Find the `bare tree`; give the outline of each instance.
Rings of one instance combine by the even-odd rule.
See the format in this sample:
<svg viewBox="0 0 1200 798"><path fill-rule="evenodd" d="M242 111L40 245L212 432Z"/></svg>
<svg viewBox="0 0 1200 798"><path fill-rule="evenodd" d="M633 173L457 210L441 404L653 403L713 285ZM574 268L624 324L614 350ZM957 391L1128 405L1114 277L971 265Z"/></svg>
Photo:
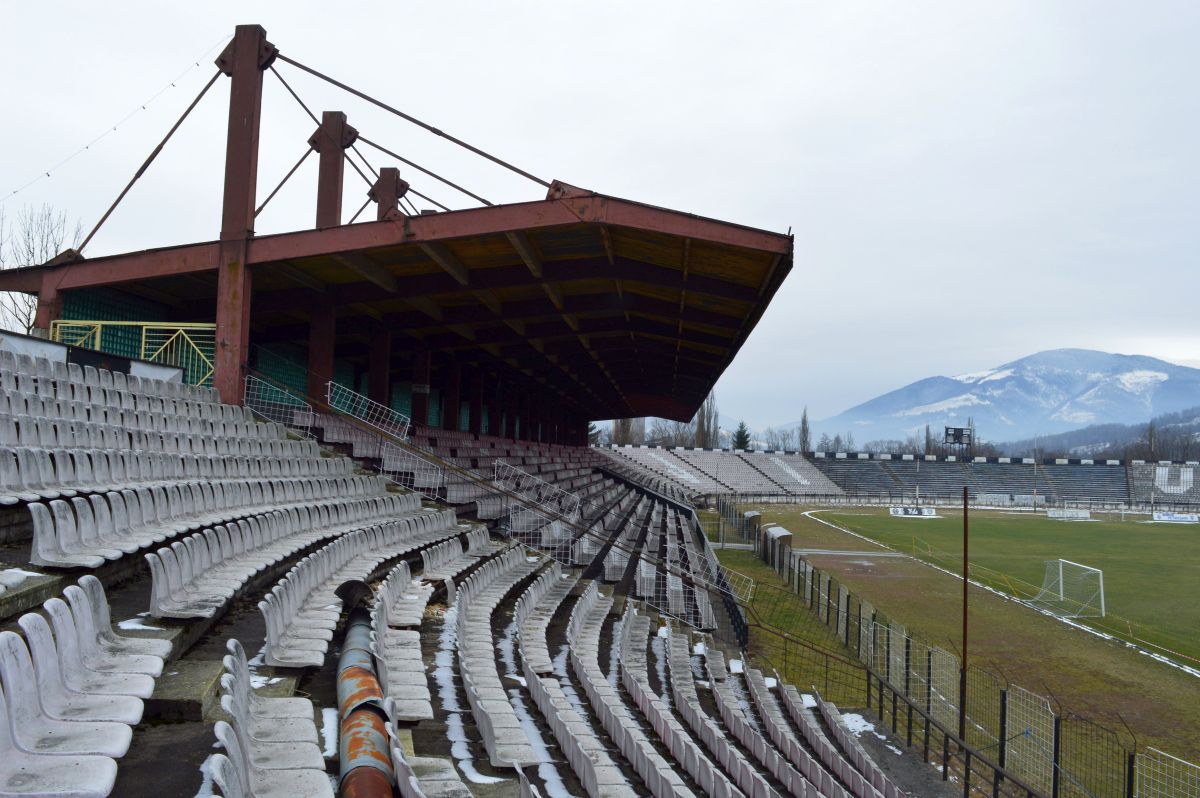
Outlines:
<svg viewBox="0 0 1200 798"><path fill-rule="evenodd" d="M618 445L627 445L631 443L631 435L632 419L615 419L612 424L611 433L611 443Z"/></svg>
<svg viewBox="0 0 1200 798"><path fill-rule="evenodd" d="M0 207L0 268L14 268L44 264L67 248L77 246L82 237L82 228L78 221L71 225L65 212L55 210L46 203L38 208L27 206L18 211L14 220L10 220ZM28 294L12 292L0 293L0 327L28 335L33 330L37 307L37 298Z"/></svg>
<svg viewBox="0 0 1200 798"><path fill-rule="evenodd" d="M802 451L812 451L811 431L808 418L807 405L803 410L799 431L799 437L798 448Z"/></svg>
<svg viewBox="0 0 1200 798"><path fill-rule="evenodd" d="M642 417L632 419L629 433L630 437L629 443L635 445L643 445L646 441L646 419Z"/></svg>
<svg viewBox="0 0 1200 798"><path fill-rule="evenodd" d="M719 414L716 402L715 393L710 391L693 420L694 430L694 445L703 448L714 448L719 447Z"/></svg>

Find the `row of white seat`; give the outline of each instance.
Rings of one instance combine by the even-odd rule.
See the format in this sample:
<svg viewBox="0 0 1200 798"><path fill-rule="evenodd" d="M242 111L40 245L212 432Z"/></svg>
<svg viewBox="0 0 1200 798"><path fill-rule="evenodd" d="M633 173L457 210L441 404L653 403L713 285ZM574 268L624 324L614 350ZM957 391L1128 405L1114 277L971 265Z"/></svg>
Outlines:
<svg viewBox="0 0 1200 798"><path fill-rule="evenodd" d="M353 462L345 458L297 457L255 458L236 456L120 452L100 450L53 450L19 446L0 450L0 505L70 496L78 492L102 492L189 480L233 479L254 477L283 478L351 476Z"/></svg>
<svg viewBox="0 0 1200 798"><path fill-rule="evenodd" d="M603 579L607 582L619 582L628 570L628 565L640 534L644 528L650 513L650 503L643 498L639 498L637 504L623 511L619 510L609 514L605 521L605 529L615 534L614 541L605 558Z"/></svg>
<svg viewBox="0 0 1200 798"><path fill-rule="evenodd" d="M671 631L669 623L666 644L668 678L675 708L687 725L743 793L750 798L783 798L780 794L739 749L730 742L726 731L700 705L690 661L691 649L687 635ZM796 798L818 798L819 792L806 780L788 766L783 772L786 779L784 784ZM747 724L737 727L742 731L753 731ZM760 746L766 743L760 738Z"/></svg>
<svg viewBox="0 0 1200 798"><path fill-rule="evenodd" d="M15 413L24 412L18 409L23 405L30 407L49 407L50 403L57 403L61 409L70 406L70 412L79 412L78 405L86 412L105 410L148 412L214 422L251 422L255 420L250 409L242 406L219 404L183 399L176 399L138 394L113 388L103 388L60 380L30 380L19 375L14 378L0 377L0 390L5 398L0 398L0 411ZM35 414L31 408L28 414Z"/></svg>
<svg viewBox="0 0 1200 798"><path fill-rule="evenodd" d="M577 583L577 575L563 575L557 561L519 598L515 612L515 619L519 625L519 643L525 681L535 705L545 719L576 775L591 798L635 798L636 793L612 758L590 724L569 701L558 678L554 673L546 637L547 629L558 608Z"/></svg>
<svg viewBox="0 0 1200 798"><path fill-rule="evenodd" d="M214 780L225 798L251 798L307 796L314 798L333 798L332 786L324 772L324 760L313 757L311 746L317 743L314 707L310 700L302 697L262 697L255 692L251 683L251 674L245 652L238 640L227 640L228 654L222 659L226 673L221 676L222 705L231 720L216 730L226 749L226 753L213 755L212 766ZM302 753L287 764L303 765L294 769L281 769L276 754L280 745L301 749Z"/></svg>
<svg viewBox="0 0 1200 798"><path fill-rule="evenodd" d="M232 437L208 433L191 433L132 430L124 426L84 421L70 421L28 416L0 416L0 445L51 448L127 450L203 454L261 454L271 456L277 451L303 454L311 452L311 444L298 441L286 441L282 436ZM276 441L284 445L276 449L254 445L253 441Z"/></svg>
<svg viewBox="0 0 1200 798"><path fill-rule="evenodd" d="M847 793L828 773L822 773L810 756L806 772L793 766L789 758L765 737L748 715L749 708L743 706L741 698L733 689L730 682L731 676L721 652L709 649L705 653L705 665L721 721L744 748L793 795L799 798L843 798ZM686 654L687 643L685 639L683 646Z"/></svg>
<svg viewBox="0 0 1200 798"><path fill-rule="evenodd" d="M371 650L375 657L378 680L385 697L393 700L395 717L400 720L412 722L433 719L432 700L422 658L420 632L415 629L390 627L412 625L396 623L392 617L393 607L410 620L415 614L419 625L421 614L433 590L432 586L413 580L407 561L401 561L389 574L378 590L371 613L372 629ZM458 538L431 547L457 546L461 550Z"/></svg>
<svg viewBox="0 0 1200 798"><path fill-rule="evenodd" d="M800 693L793 685L780 683L780 692L785 707L793 722L826 769L836 774L841 781L849 786L850 792L859 798L878 798L880 793L862 773L854 768L851 763L826 736L820 727L815 716L805 703Z"/></svg>
<svg viewBox="0 0 1200 798"><path fill-rule="evenodd" d="M328 501L330 515L324 518L309 507L279 510L206 529L145 555L152 577L150 612L153 617L194 618L212 617L254 576L318 541L414 511L420 507L417 494Z"/></svg>
<svg viewBox="0 0 1200 798"><path fill-rule="evenodd" d="M34 503L28 505L33 521L32 564L44 566L91 568L188 531L223 523L246 515L298 504L308 504L325 499L376 496L384 494L384 484L378 477L356 477L238 480L170 483L165 487L140 488L74 498L69 502L53 499L49 505Z"/></svg>
<svg viewBox="0 0 1200 798"><path fill-rule="evenodd" d="M835 781L833 776L810 751L792 730L761 672L747 667L744 672L748 692L768 737L774 745L801 774L818 787L824 795L833 795L839 791L844 794L842 786Z"/></svg>
<svg viewBox="0 0 1200 798"><path fill-rule="evenodd" d="M0 413L6 436L11 437L15 431L18 441L29 440L35 435L43 445L71 446L82 445L87 427L110 427L123 431L131 446L114 448L145 448L135 445L161 437L182 441L176 446L183 446L189 438L210 437L221 439L225 449L239 450L241 439L258 440L286 440L284 428L271 422L213 422L184 419L178 423L165 421L178 418L131 411L111 411L80 415L85 417L65 416L50 412Z"/></svg>
<svg viewBox="0 0 1200 798"><path fill-rule="evenodd" d="M320 667L340 614L341 601L334 592L343 583L350 580L365 580L380 563L466 531L458 524L453 510L424 512L344 535L300 561L258 604L267 626L266 663L286 667Z"/></svg>
<svg viewBox="0 0 1200 798"><path fill-rule="evenodd" d="M513 587L545 563L539 558L529 557L524 547L518 545L484 563L459 586L455 596L459 669L466 695L492 765L496 767L515 768L540 762L518 718L499 677L496 665L496 650L491 629L491 614Z"/></svg>
<svg viewBox="0 0 1200 798"><path fill-rule="evenodd" d="M230 430L221 434L260 436L265 433L278 433L278 428L250 429L257 423L249 410L235 405L215 405L154 399L142 399L140 407L132 394L124 394L111 390L87 389L68 383L58 383L59 386L71 386L70 391L55 391L59 395L51 396L19 390L0 390L0 415L45 417L60 420L113 424L135 429L194 433L199 434L225 429Z"/></svg>
<svg viewBox="0 0 1200 798"><path fill-rule="evenodd" d="M30 612L17 619L25 638L12 631L0 632L0 783L4 795L59 796L107 796L112 790L118 769L114 760L126 754L132 739L132 726L141 721L144 698L149 698L172 646L167 640L121 637L112 630L107 601L100 581L89 575L63 590L68 602L53 597L43 606L50 623L41 614Z"/></svg>
<svg viewBox="0 0 1200 798"><path fill-rule="evenodd" d="M706 794L715 798L730 798L743 795L741 791L716 764L705 755L662 698L654 693L648 679L646 659L647 639L650 632L649 619L635 610L630 602L624 615L620 644L620 660L621 682L639 709L675 759L691 776Z"/></svg>
<svg viewBox="0 0 1200 798"><path fill-rule="evenodd" d="M422 573L420 578L424 581L455 579L459 573L489 551L489 535L486 527L478 526L467 534L467 544L465 551L460 541L452 540L425 549L422 553ZM411 612L401 612L397 610L396 598L393 594L392 613L393 623L400 625L416 625L421 619L414 618ZM454 589L450 589L448 598L452 597Z"/></svg>
<svg viewBox="0 0 1200 798"><path fill-rule="evenodd" d="M827 726L832 730L836 743L850 763L863 775L882 798L907 798L903 790L890 779L867 753L848 730L843 722L840 714L832 704L817 696L818 709Z"/></svg>
<svg viewBox="0 0 1200 798"><path fill-rule="evenodd" d="M67 380L81 384L167 398L184 399L214 403L219 402L219 396L215 388L188 385L178 381L167 381L150 378L145 378L86 365L81 367L77 364L50 360L0 348L0 374L23 375L46 379Z"/></svg>
<svg viewBox="0 0 1200 798"><path fill-rule="evenodd" d="M617 690L615 678L611 682L601 669L598 660L602 628L613 604L612 598L601 594L594 580L579 598L572 612L566 634L570 646L569 657L572 671L582 684L589 703L609 736L655 798L692 798L694 794L676 771L677 765L662 756L634 718Z"/></svg>

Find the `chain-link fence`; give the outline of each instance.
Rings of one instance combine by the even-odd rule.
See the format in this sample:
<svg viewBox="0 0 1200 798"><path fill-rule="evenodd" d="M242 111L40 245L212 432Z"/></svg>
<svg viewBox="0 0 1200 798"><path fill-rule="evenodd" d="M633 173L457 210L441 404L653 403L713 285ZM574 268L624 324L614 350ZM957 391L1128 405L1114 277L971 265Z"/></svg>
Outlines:
<svg viewBox="0 0 1200 798"><path fill-rule="evenodd" d="M908 743L922 748L927 759L943 758L972 793L992 795L1042 795L1051 798L1134 798L1200 798L1200 768L1151 748L1136 756L1130 738L1073 713L1058 713L1048 699L974 665L966 670L965 712L960 708L961 672L957 655L919 639L804 558L789 556L782 586L757 584L753 605L755 618L773 631L759 636L758 648L789 681L838 692L854 707L864 698ZM857 673L829 651L845 649L847 657L862 664ZM965 733L961 739L956 732L962 719ZM759 556L775 558L764 548L759 548ZM863 694L863 678L873 685Z"/></svg>

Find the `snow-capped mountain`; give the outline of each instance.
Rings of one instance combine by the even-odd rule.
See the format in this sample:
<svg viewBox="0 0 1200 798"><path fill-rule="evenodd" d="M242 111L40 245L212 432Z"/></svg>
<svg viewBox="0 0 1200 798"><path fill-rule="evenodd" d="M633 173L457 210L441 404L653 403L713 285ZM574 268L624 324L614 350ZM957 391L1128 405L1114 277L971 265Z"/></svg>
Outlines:
<svg viewBox="0 0 1200 798"><path fill-rule="evenodd" d="M985 371L949 377L939 376L924 379L851 408L839 415L813 424L815 431L832 434L852 432L857 443L881 439L903 439L915 434L922 437L926 423L939 439L942 426L965 426L968 418L973 418L980 440L1005 441L1070 430L1094 424L1143 422L1158 415L1177 411L1200 404L1200 369L1180 366L1146 356L1121 355L1083 349L1060 349L1040 352Z"/></svg>

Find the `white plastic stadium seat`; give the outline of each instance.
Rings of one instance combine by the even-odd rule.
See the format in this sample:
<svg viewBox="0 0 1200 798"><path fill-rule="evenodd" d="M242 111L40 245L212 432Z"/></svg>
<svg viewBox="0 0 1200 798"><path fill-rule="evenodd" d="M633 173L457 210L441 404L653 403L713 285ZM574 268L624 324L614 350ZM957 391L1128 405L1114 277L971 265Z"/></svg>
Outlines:
<svg viewBox="0 0 1200 798"><path fill-rule="evenodd" d="M110 757L92 755L78 756L33 754L18 748L12 734L10 713L0 690L0 788L5 796L36 796L40 798L104 798L110 794L115 783L117 768L115 761Z"/></svg>

